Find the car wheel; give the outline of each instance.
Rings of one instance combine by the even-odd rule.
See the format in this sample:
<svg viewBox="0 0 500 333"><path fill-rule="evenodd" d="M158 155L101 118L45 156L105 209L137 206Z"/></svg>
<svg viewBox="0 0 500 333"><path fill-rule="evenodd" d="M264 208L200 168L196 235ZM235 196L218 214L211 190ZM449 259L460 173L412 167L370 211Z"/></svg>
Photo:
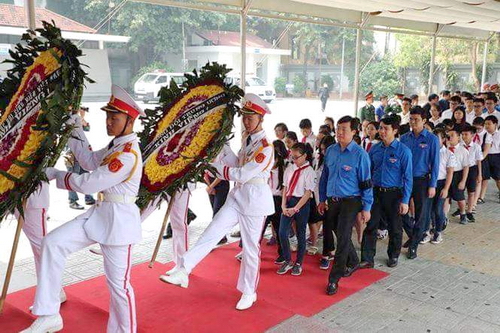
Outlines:
<svg viewBox="0 0 500 333"><path fill-rule="evenodd" d="M274 100L264 100L264 102L269 104L270 103Z"/></svg>

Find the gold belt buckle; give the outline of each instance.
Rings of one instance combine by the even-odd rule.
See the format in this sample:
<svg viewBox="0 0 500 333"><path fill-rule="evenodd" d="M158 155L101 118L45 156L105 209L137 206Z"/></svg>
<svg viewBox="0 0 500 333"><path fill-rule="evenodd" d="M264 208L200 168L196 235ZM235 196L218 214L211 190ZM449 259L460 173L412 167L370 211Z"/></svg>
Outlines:
<svg viewBox="0 0 500 333"><path fill-rule="evenodd" d="M97 197L98 201L103 202L104 200L104 194L103 192L99 192L97 195Z"/></svg>

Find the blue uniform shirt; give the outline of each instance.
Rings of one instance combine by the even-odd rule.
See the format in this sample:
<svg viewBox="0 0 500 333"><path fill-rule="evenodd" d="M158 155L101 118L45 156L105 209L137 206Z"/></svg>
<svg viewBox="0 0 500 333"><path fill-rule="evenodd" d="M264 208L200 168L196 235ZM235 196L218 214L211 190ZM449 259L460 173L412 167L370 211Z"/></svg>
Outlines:
<svg viewBox="0 0 500 333"><path fill-rule="evenodd" d="M375 113L377 116L378 117L378 121L380 121L384 115L385 113L384 109L385 109L383 105L380 105L376 108Z"/></svg>
<svg viewBox="0 0 500 333"><path fill-rule="evenodd" d="M436 188L439 170L439 140L437 136L424 129L416 138L412 130L401 137L400 141L408 147L412 151L413 169L413 177L422 177L430 174L430 182L429 186Z"/></svg>
<svg viewBox="0 0 500 333"><path fill-rule="evenodd" d="M370 211L373 203L373 190L371 185L370 164L369 156L363 149L353 141L342 151L339 143L328 147L326 152L324 162L324 167L320 178L319 189L320 202L326 201L327 197L343 198L353 196L361 196L363 211Z"/></svg>
<svg viewBox="0 0 500 333"><path fill-rule="evenodd" d="M408 204L411 196L413 183L412 162L412 157L410 149L396 139L389 146L385 146L383 142L381 142L373 146L369 152L372 170L372 180L374 186L387 188L394 187L398 187L402 189L402 203Z"/></svg>

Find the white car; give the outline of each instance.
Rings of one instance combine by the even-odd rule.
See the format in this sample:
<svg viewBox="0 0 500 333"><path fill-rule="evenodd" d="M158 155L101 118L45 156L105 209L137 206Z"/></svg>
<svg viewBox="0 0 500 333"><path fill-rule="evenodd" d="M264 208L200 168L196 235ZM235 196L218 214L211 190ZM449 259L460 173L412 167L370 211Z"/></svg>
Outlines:
<svg viewBox="0 0 500 333"><path fill-rule="evenodd" d="M154 71L156 72L147 73L143 75L135 82L134 87L134 93L136 99L141 100L147 103L150 101L159 101L158 93L161 88L169 85L172 79L179 85L183 83L186 79L183 73L169 73L161 71Z"/></svg>
<svg viewBox="0 0 500 333"><path fill-rule="evenodd" d="M276 99L276 93L274 87L268 85L261 79L255 76L246 76L245 93L253 93L259 96L263 100L267 103L269 103ZM235 84L241 87L240 82L240 78L232 76L226 79L230 83Z"/></svg>

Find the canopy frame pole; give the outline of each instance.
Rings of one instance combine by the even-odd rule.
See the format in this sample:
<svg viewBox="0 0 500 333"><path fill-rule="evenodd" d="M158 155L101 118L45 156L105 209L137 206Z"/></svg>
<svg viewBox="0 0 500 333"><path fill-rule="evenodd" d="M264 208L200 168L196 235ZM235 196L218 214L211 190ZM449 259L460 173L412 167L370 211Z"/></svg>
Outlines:
<svg viewBox="0 0 500 333"><path fill-rule="evenodd" d="M362 13L362 19L357 29L356 40L355 68L354 79L354 90L353 94L354 108L354 116L357 116L358 106L359 89L360 79L360 68L362 37L362 32L363 28L367 23L369 19L370 15L369 13Z"/></svg>
<svg viewBox="0 0 500 333"><path fill-rule="evenodd" d="M246 53L247 26L247 15L251 4L253 0L242 0L242 9L240 15L240 28L241 60L241 65L240 82L240 86L245 92L246 80L246 62L247 58Z"/></svg>
<svg viewBox="0 0 500 333"><path fill-rule="evenodd" d="M490 37L484 43L483 59L482 68L481 85L480 90L482 90L482 88L486 82L487 79L486 74L487 76L486 70L487 72L487 59L489 43Z"/></svg>
<svg viewBox="0 0 500 333"><path fill-rule="evenodd" d="M35 0L25 0L26 16L26 22L28 29L33 30L37 29L36 28L35 11Z"/></svg>
<svg viewBox="0 0 500 333"><path fill-rule="evenodd" d="M437 38L442 29L443 29L444 25L438 24L437 23L436 32L433 34L432 39L431 58L430 63L429 74L428 89L427 93L429 96L432 92L432 85L434 80L435 64L435 59L437 43Z"/></svg>

